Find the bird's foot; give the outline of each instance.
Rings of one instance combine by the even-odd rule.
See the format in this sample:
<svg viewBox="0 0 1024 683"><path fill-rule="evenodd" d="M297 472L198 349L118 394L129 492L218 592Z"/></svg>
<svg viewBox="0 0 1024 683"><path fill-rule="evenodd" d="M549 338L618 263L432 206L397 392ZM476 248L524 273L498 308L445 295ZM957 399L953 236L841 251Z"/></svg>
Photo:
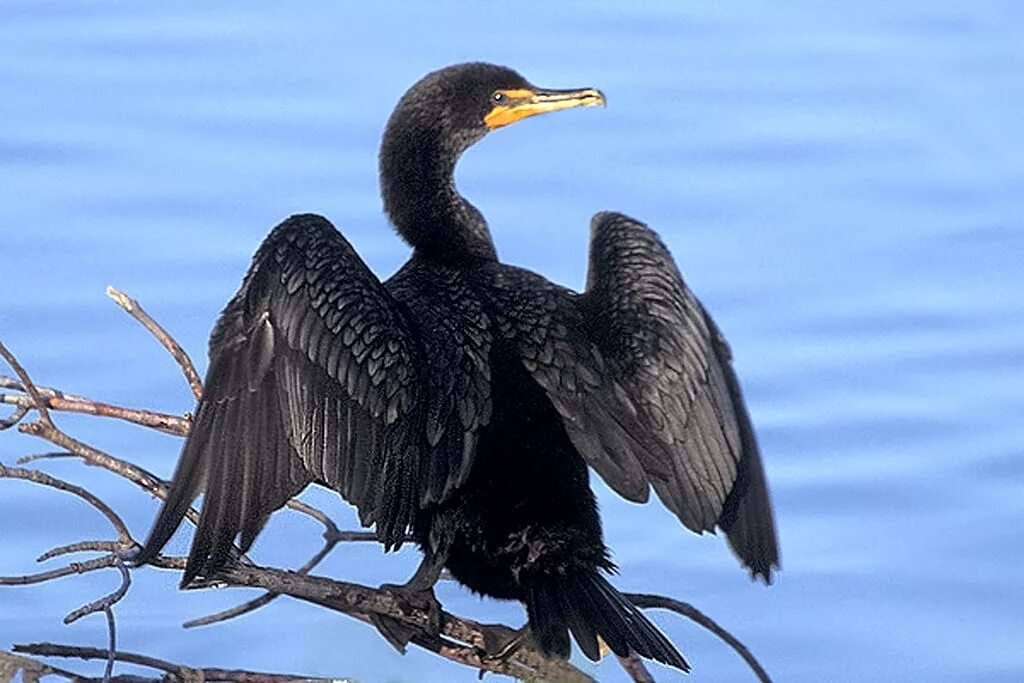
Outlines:
<svg viewBox="0 0 1024 683"><path fill-rule="evenodd" d="M485 624L480 626L480 631L483 638L483 657L493 661L506 661L516 653L531 638L528 625L516 630L500 624Z"/></svg>
<svg viewBox="0 0 1024 683"><path fill-rule="evenodd" d="M404 653L407 645L413 636L419 633L435 636L440 633L442 617L441 606L435 595L432 587L423 588L411 582L403 585L386 584L380 585L380 590L390 593L399 599L403 607L407 606L426 615L426 623L421 626L393 617L377 614L369 614L371 622L388 642L400 652Z"/></svg>

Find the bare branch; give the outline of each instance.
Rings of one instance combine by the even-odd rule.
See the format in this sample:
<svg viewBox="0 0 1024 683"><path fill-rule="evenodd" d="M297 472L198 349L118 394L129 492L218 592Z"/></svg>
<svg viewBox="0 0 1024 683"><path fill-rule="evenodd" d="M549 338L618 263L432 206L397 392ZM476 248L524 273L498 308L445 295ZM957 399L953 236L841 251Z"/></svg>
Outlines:
<svg viewBox="0 0 1024 683"><path fill-rule="evenodd" d="M0 586L9 585L27 585L40 583L75 574L82 574L101 569L115 566L117 562L116 556L109 555L102 557L82 562L73 562L66 566L56 569L29 575L15 576L0 576Z"/></svg>
<svg viewBox="0 0 1024 683"><path fill-rule="evenodd" d="M336 531L332 533L325 533L325 538L330 541L343 542L369 542L367 541L379 542L379 538L374 531Z"/></svg>
<svg viewBox="0 0 1024 683"><path fill-rule="evenodd" d="M8 396L4 394L0 394L0 403L11 404L17 406L10 416L0 421L0 431L5 430L17 424L26 416L30 409L27 402L24 404L8 401ZM10 397L20 399L21 397Z"/></svg>
<svg viewBox="0 0 1024 683"><path fill-rule="evenodd" d="M83 397L49 387L43 385L35 384L36 388L41 397L45 398L60 397L72 400L88 400ZM0 389L12 389L22 393L28 393L23 382L19 379L4 375L0 375Z"/></svg>
<svg viewBox="0 0 1024 683"><path fill-rule="evenodd" d="M63 620L65 624L70 624L87 615L98 612L108 610L115 604L123 598L131 584L130 574L123 561L113 554L114 564L120 571L122 578L121 584L111 593L104 597L83 606L69 613Z"/></svg>
<svg viewBox="0 0 1024 683"><path fill-rule="evenodd" d="M341 533L333 520L325 513L317 508L297 499L293 499L287 502L287 507L307 515L321 523L326 528L323 535L325 542L321 549L296 572L300 574L306 574L317 566L334 548L339 541ZM268 604L278 597L281 593L269 592L236 606L210 615L187 621L182 625L185 629L218 623L247 614Z"/></svg>
<svg viewBox="0 0 1024 683"><path fill-rule="evenodd" d="M112 417L143 426L153 428L174 435L187 435L191 421L186 417L147 410L129 408L77 396L61 395L53 390L47 391L45 387L37 387L42 402L50 410L79 413L102 417ZM7 428L22 420L26 412L36 406L30 395L0 394L0 403L16 406L16 411L9 417L0 423L0 430ZM24 386L20 383L7 382L7 387L24 391Z"/></svg>
<svg viewBox="0 0 1024 683"><path fill-rule="evenodd" d="M0 342L0 354L20 378L25 390L31 398L34 404L33 406L38 410L41 422L52 426L52 422L49 415L44 401L38 390L24 369L18 361L2 342Z"/></svg>
<svg viewBox="0 0 1024 683"><path fill-rule="evenodd" d="M643 609L652 608L658 608L672 611L693 621L714 634L731 647L748 665L762 683L772 683L769 675L743 643L713 620L691 604L664 596L634 593L625 593L625 597L638 607Z"/></svg>
<svg viewBox="0 0 1024 683"><path fill-rule="evenodd" d="M37 681L44 676L56 675L75 682L82 680L77 674L36 660L0 651L0 680L7 681L13 680L16 674L21 671L23 681Z"/></svg>
<svg viewBox="0 0 1024 683"><path fill-rule="evenodd" d="M630 651L629 655L625 657L617 656L618 661L634 683L655 683L655 680L644 664L642 659L634 651Z"/></svg>
<svg viewBox="0 0 1024 683"><path fill-rule="evenodd" d="M132 463L117 458L73 438L52 425L45 425L37 422L20 425L19 431L42 438L75 454L88 462L108 470L134 483L149 493L162 498L166 493L166 484L154 474ZM197 519L193 510L192 515Z"/></svg>
<svg viewBox="0 0 1024 683"><path fill-rule="evenodd" d="M116 552L125 548L125 543L116 541L100 541L83 541L55 547L39 556L36 560L38 562L44 562L59 556L81 552L107 552L111 553Z"/></svg>
<svg viewBox="0 0 1024 683"><path fill-rule="evenodd" d="M430 616L428 612L405 601L400 595L356 584L265 567L246 565L235 565L216 574L215 579L236 586L258 587L284 594L348 614L374 613L393 618L414 627L423 634L430 634ZM484 645L483 625L442 611L441 634L459 642L467 644L472 653L466 652L466 648L445 643L443 639L428 636L414 637L413 642L456 662L471 664L481 670L523 677L523 669L534 674L529 676L562 681L590 681L590 677L567 662L548 659L532 648L524 646L506 660L491 659L480 656Z"/></svg>
<svg viewBox="0 0 1024 683"><path fill-rule="evenodd" d="M9 478L27 480L52 488L70 493L85 501L96 509L108 519L123 543L132 543L131 535L122 519L105 503L92 493L80 487L55 478L41 471L6 467L0 463L0 478Z"/></svg>
<svg viewBox="0 0 1024 683"><path fill-rule="evenodd" d="M284 683L299 680L330 683L339 679L323 679L295 674L282 674L212 668L190 668L145 655L126 652L114 652L115 661L138 665L160 670L186 681L225 681L235 683ZM12 648L14 652L36 656L78 658L87 660L94 659L108 659L109 651L98 648L71 646L48 643L35 643L33 644L15 644Z"/></svg>
<svg viewBox="0 0 1024 683"><path fill-rule="evenodd" d="M16 460L16 464L21 465L27 464L41 460L75 458L80 456L67 451L59 451L57 452L50 452L26 455L21 457Z"/></svg>
<svg viewBox="0 0 1024 683"><path fill-rule="evenodd" d="M173 337L146 312L137 301L109 285L105 291L117 304L150 331L171 355L179 365L196 399L200 399L202 395L202 382L189 356Z"/></svg>
<svg viewBox="0 0 1024 683"><path fill-rule="evenodd" d="M112 609L109 605L103 608L106 617L108 628L108 655L106 665L104 670L103 683L110 683L114 664L116 660L116 624ZM126 578L128 575L123 563L119 565L124 573Z"/></svg>

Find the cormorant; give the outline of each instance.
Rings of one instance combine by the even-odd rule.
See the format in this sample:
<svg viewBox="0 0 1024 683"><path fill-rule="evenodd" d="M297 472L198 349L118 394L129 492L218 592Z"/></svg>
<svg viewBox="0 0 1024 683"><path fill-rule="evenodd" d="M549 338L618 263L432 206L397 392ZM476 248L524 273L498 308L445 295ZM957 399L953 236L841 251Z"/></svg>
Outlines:
<svg viewBox="0 0 1024 683"><path fill-rule="evenodd" d="M138 560L149 561L166 544L197 494L206 494L182 583L214 574L234 558L233 543L246 552L271 514L312 482L334 489L357 508L362 524L373 527L386 549L398 548L410 531L426 557L404 591L429 593L443 567L472 592L525 604L533 638L544 653L564 658L570 654L570 633L588 658L599 658L599 637L619 656L631 651L684 670L689 667L676 649L603 575L614 571L589 482L589 466L626 500L645 502L651 488L687 528L700 533L720 528L751 575L770 581L779 559L773 517L757 442L722 333L683 281L667 248L648 226L615 212L593 216L586 291L576 293L532 272L499 262L484 216L456 190L452 174L460 154L490 131L534 114L605 103L599 90L540 90L509 68L471 62L427 74L402 97L386 126L379 157L383 210L413 251L408 263L382 284L342 235L321 215L294 215L275 228L259 248L244 281L212 331L205 388L166 500Z"/></svg>

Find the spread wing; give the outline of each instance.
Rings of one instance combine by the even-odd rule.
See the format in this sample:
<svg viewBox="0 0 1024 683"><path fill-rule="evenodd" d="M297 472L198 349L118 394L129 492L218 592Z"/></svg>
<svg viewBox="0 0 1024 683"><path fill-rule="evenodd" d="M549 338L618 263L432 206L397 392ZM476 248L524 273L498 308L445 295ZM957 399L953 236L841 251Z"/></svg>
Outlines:
<svg viewBox="0 0 1024 683"><path fill-rule="evenodd" d="M182 585L221 566L229 559L236 536L244 553L271 513L313 481L328 485L357 507L363 524L374 524L386 548L400 545L422 493L416 482L423 450L423 425L419 397L423 353L402 310L342 236L322 216L302 215L287 219L270 234L259 250L237 296L228 304L210 339L210 365L204 390L166 500L139 560L151 559L170 538L197 494L206 493Z"/></svg>
<svg viewBox="0 0 1024 683"><path fill-rule="evenodd" d="M496 272L489 293L499 336L514 349L529 374L543 390L559 415L568 436L579 453L620 496L635 502L645 502L649 495L649 472L668 477L663 446L651 438L638 419L636 408L624 389L610 376L600 351L591 339L586 319L578 304L578 295L529 271L501 265Z"/></svg>
<svg viewBox="0 0 1024 683"><path fill-rule="evenodd" d="M639 422L666 447L667 459L661 472L645 471L662 502L689 528L700 533L722 525L734 550L753 573L770 580L772 567L779 564L774 522L758 446L731 361L730 349L717 327L683 281L671 256L654 231L622 214L600 213L593 218L587 290L582 302L593 335L615 380L624 387L635 405Z"/></svg>

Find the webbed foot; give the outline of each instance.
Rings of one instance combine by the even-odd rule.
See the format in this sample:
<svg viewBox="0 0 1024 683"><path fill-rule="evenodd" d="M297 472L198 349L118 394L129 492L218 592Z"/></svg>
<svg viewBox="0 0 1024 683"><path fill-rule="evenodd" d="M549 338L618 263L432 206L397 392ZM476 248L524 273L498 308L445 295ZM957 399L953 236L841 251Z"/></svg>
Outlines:
<svg viewBox="0 0 1024 683"><path fill-rule="evenodd" d="M486 624L481 626L480 630L483 637L483 656L491 660L506 661L518 651L523 645L528 643L531 636L527 625L517 629L512 629L501 624Z"/></svg>
<svg viewBox="0 0 1024 683"><path fill-rule="evenodd" d="M400 652L404 653L407 645L414 635L421 633L432 635L439 635L441 626L441 606L432 589L409 589L407 585L382 584L379 589L393 594L414 609L426 613L426 624L419 626L396 618L378 614L368 614L371 622L388 642Z"/></svg>
<svg viewBox="0 0 1024 683"><path fill-rule="evenodd" d="M408 582L402 585L382 584L381 590L394 594L411 607L426 613L426 623L422 626L384 615L374 614L369 615L370 620L386 640L400 652L404 653L408 643L415 634L422 633L434 636L440 634L441 622L441 606L434 593L433 588L443 568L443 556L428 552L414 574Z"/></svg>

